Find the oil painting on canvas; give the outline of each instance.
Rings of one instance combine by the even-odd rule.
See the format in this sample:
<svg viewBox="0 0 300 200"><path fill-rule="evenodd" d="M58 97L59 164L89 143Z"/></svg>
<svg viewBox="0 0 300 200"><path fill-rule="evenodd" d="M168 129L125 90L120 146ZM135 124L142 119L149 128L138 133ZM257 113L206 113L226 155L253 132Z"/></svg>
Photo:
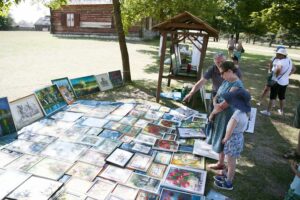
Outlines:
<svg viewBox="0 0 300 200"><path fill-rule="evenodd" d="M6 97L2 98L0 98L0 136L2 136L14 133L16 132L16 130L12 116L8 101Z"/></svg>
<svg viewBox="0 0 300 200"><path fill-rule="evenodd" d="M83 96L95 93L100 91L98 84L96 80L95 76L84 76L86 77L81 77L73 79L71 79L71 83L75 92L75 93L78 98Z"/></svg>
<svg viewBox="0 0 300 200"><path fill-rule="evenodd" d="M51 80L52 84L56 84L58 87L61 93L68 104L72 104L74 102L76 97L70 82L68 78L66 76L65 78L55 79L56 80Z"/></svg>

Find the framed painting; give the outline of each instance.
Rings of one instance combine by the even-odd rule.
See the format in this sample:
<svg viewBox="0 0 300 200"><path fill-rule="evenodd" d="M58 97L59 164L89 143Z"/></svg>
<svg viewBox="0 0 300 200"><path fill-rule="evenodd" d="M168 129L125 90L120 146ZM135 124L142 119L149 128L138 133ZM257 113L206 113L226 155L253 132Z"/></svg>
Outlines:
<svg viewBox="0 0 300 200"><path fill-rule="evenodd" d="M80 138L79 138L77 142L83 144L85 144L91 146L98 146L103 140L103 138L97 136L91 135L84 135Z"/></svg>
<svg viewBox="0 0 300 200"><path fill-rule="evenodd" d="M209 158L216 160L219 160L219 154L212 150L212 146L208 144L204 141L198 139L197 141L196 139L194 143L193 154L198 155Z"/></svg>
<svg viewBox="0 0 300 200"><path fill-rule="evenodd" d="M52 85L36 91L35 90L35 94L46 116L48 116L53 113L59 110L67 105L67 104L59 90L57 86L58 85Z"/></svg>
<svg viewBox="0 0 300 200"><path fill-rule="evenodd" d="M205 200L205 197L203 196L198 195L190 193L182 192L183 191L172 190L164 188L163 188L161 193L160 195L160 199L162 200L171 199L175 199L180 200L178 199L191 200Z"/></svg>
<svg viewBox="0 0 300 200"><path fill-rule="evenodd" d="M103 178L118 182L119 183L125 183L131 175L133 172L132 170L124 168L117 167L112 165L107 165L107 167L101 172L100 177L104 177Z"/></svg>
<svg viewBox="0 0 300 200"><path fill-rule="evenodd" d="M162 112L155 111L151 110L148 110L144 116L145 119L152 120L158 120L162 117L164 113Z"/></svg>
<svg viewBox="0 0 300 200"><path fill-rule="evenodd" d="M135 153L132 153L128 151L118 148L110 154L106 159L106 161L119 166L123 167L127 164L134 154Z"/></svg>
<svg viewBox="0 0 300 200"><path fill-rule="evenodd" d="M120 123L127 125L131 125L132 126L138 119L138 118L131 116L127 116L123 117L120 121Z"/></svg>
<svg viewBox="0 0 300 200"><path fill-rule="evenodd" d="M90 197L94 198L98 200L105 200L115 187L116 185L117 184L113 182L108 180L102 179L98 179L87 192L87 195Z"/></svg>
<svg viewBox="0 0 300 200"><path fill-rule="evenodd" d="M109 120L96 118L90 117L86 117L86 119L85 117L81 123L81 125L86 126L93 127L102 128L108 121Z"/></svg>
<svg viewBox="0 0 300 200"><path fill-rule="evenodd" d="M116 121L116 122L120 121L123 117L123 116L111 114L108 115L104 118L111 121Z"/></svg>
<svg viewBox="0 0 300 200"><path fill-rule="evenodd" d="M153 147L153 149L157 149L159 150L166 151L177 152L179 145L177 141L169 140L158 139L155 143Z"/></svg>
<svg viewBox="0 0 300 200"><path fill-rule="evenodd" d="M17 170L25 172L29 170L29 168L30 168L37 163L42 159L42 157L26 154L24 154L24 155L15 160L9 164L5 166L6 169Z"/></svg>
<svg viewBox="0 0 300 200"><path fill-rule="evenodd" d="M156 163L152 163L150 167L147 172L147 176L148 175L155 178L162 179L164 175L164 173L167 167L167 165L160 164Z"/></svg>
<svg viewBox="0 0 300 200"><path fill-rule="evenodd" d="M136 198L136 200L158 200L159 198L160 197L156 194L148 192L141 190L139 190L139 192Z"/></svg>
<svg viewBox="0 0 300 200"><path fill-rule="evenodd" d="M126 184L127 185L132 187L137 188L148 191L153 193L157 193L159 189L160 185L160 180L153 178L149 176L141 175L143 174L133 173L129 179L128 180Z"/></svg>
<svg viewBox="0 0 300 200"><path fill-rule="evenodd" d="M16 129L12 115L11 110L9 105L8 100L5 96L4 98L0 98L0 137L3 136L16 133Z"/></svg>
<svg viewBox="0 0 300 200"><path fill-rule="evenodd" d="M76 97L74 91L68 78L66 77L58 79L52 80L51 79L52 84L57 85L63 97L67 103L68 104L72 104L75 100Z"/></svg>
<svg viewBox="0 0 300 200"><path fill-rule="evenodd" d="M207 172L203 170L199 170L183 167L181 167L173 165L169 165L162 182L162 185L166 187L181 190L187 192L195 193L198 194L203 195L204 193Z"/></svg>
<svg viewBox="0 0 300 200"><path fill-rule="evenodd" d="M129 163L128 163L126 167L130 169L132 169L142 171L147 171L151 164L153 160L153 157L151 156L146 155L142 154L136 153L132 158Z"/></svg>
<svg viewBox="0 0 300 200"><path fill-rule="evenodd" d="M143 143L151 146L154 145L157 139L156 137L140 133L141 134L138 134L134 140L136 141L134 142Z"/></svg>
<svg viewBox="0 0 300 200"><path fill-rule="evenodd" d="M0 189L1 187L0 194L0 199L4 199L7 195L15 189L29 178L31 177L31 174L16 171L8 170L4 170L0 169Z"/></svg>
<svg viewBox="0 0 300 200"><path fill-rule="evenodd" d="M10 102L10 107L13 119L17 130L19 130L25 126L26 126L44 117L44 115L42 110L34 94L18 99L14 101Z"/></svg>
<svg viewBox="0 0 300 200"><path fill-rule="evenodd" d="M99 172L101 171L102 167L100 167L85 163L77 161L66 173L70 175L72 175L72 177L76 177L81 179L89 181L93 181Z"/></svg>
<svg viewBox="0 0 300 200"><path fill-rule="evenodd" d="M162 138L165 133L170 133L171 129L168 128L163 126L155 125L157 124L148 123L144 129L143 130L145 133L150 134L156 137L161 138Z"/></svg>
<svg viewBox="0 0 300 200"><path fill-rule="evenodd" d="M124 143L128 143L134 140L134 137L126 134L124 134L120 137L120 141Z"/></svg>
<svg viewBox="0 0 300 200"><path fill-rule="evenodd" d="M76 78L70 80L75 93L78 98L82 97L83 96L95 93L100 91L97 81L95 77L96 76L90 75L92 76L88 76Z"/></svg>
<svg viewBox="0 0 300 200"><path fill-rule="evenodd" d="M159 125L164 126L168 128L175 128L180 126L182 124L178 121L170 121L172 120L161 119L158 124Z"/></svg>
<svg viewBox="0 0 300 200"><path fill-rule="evenodd" d="M125 129L123 133L129 135L133 137L137 135L137 134L141 132L142 128L137 127L133 126L132 125L130 129L125 131Z"/></svg>
<svg viewBox="0 0 300 200"><path fill-rule="evenodd" d="M8 198L15 199L48 199L52 196L62 187L63 183L48 179L33 176L28 179L20 186L10 194L9 193Z"/></svg>
<svg viewBox="0 0 300 200"><path fill-rule="evenodd" d="M21 134L18 137L19 140L24 140L34 142L40 143L44 143L49 144L53 142L57 139L57 137L45 135L37 134L30 132L25 132Z"/></svg>
<svg viewBox="0 0 300 200"><path fill-rule="evenodd" d="M123 82L122 75L120 70L118 70L114 71L108 72L109 77L112 84L114 88L123 86Z"/></svg>
<svg viewBox="0 0 300 200"><path fill-rule="evenodd" d="M200 157L192 154L190 153L174 153L171 162L171 164L181 166L194 168L199 169L204 169L205 165L205 161L204 157Z"/></svg>
<svg viewBox="0 0 300 200"><path fill-rule="evenodd" d="M108 138L114 140L115 140L119 139L122 135L122 133L118 131L108 130L110 129L106 129L104 130L103 130L99 136L101 137Z"/></svg>
<svg viewBox="0 0 300 200"><path fill-rule="evenodd" d="M134 126L142 128L145 128L148 124L154 122L151 120L139 119L134 125Z"/></svg>
<svg viewBox="0 0 300 200"><path fill-rule="evenodd" d="M28 170L28 172L38 176L47 178L55 180L57 180L64 175L64 174L72 165L72 163L62 161L49 158L45 158L43 159Z"/></svg>
<svg viewBox="0 0 300 200"><path fill-rule="evenodd" d="M79 159L78 159L79 161L94 165L99 167L103 167L105 163L105 159L107 155L105 154L100 153L96 151L94 151L90 149L83 153Z"/></svg>
<svg viewBox="0 0 300 200"><path fill-rule="evenodd" d="M105 91L108 90L113 89L113 86L108 74L107 73L103 73L103 74L96 75L95 77L99 85L101 91Z"/></svg>
<svg viewBox="0 0 300 200"><path fill-rule="evenodd" d="M151 152L151 148L152 147L148 146L142 144L136 143L133 145L131 150L136 152L140 152L144 154L149 154L150 150Z"/></svg>
<svg viewBox="0 0 300 200"><path fill-rule="evenodd" d="M94 108L95 110L95 107L87 105L81 104L77 103L79 104L73 104L69 106L68 105L67 111L76 112L82 113L86 113L91 112Z"/></svg>
<svg viewBox="0 0 300 200"><path fill-rule="evenodd" d="M90 135L95 135L96 136L100 134L103 130L103 128L92 127L89 129L88 130L85 134Z"/></svg>
<svg viewBox="0 0 300 200"><path fill-rule="evenodd" d="M177 132L180 138L206 138L206 136L204 132L201 128L191 128L177 127Z"/></svg>
<svg viewBox="0 0 300 200"><path fill-rule="evenodd" d="M125 200L135 200L135 199L137 195L139 190L138 189L127 186L126 185L118 184L112 192L112 196L113 195L117 197L119 197Z"/></svg>
<svg viewBox="0 0 300 200"><path fill-rule="evenodd" d="M128 114L128 116L137 117L135 118L140 118L144 116L146 112L147 111L141 111L135 109L131 110Z"/></svg>
<svg viewBox="0 0 300 200"><path fill-rule="evenodd" d="M170 152L164 152L158 151L155 156L154 161L154 162L159 163L166 165L169 165L170 162L172 157L172 153Z"/></svg>
<svg viewBox="0 0 300 200"><path fill-rule="evenodd" d="M15 141L7 145L6 148L7 149L14 151L20 152L33 155L36 155L40 153L46 148L48 144L44 143L40 143L23 140L15 140Z"/></svg>
<svg viewBox="0 0 300 200"><path fill-rule="evenodd" d="M105 154L109 154L123 142L117 140L113 140L105 138L98 146L93 147L93 149L100 152Z"/></svg>
<svg viewBox="0 0 300 200"><path fill-rule="evenodd" d="M124 103L124 104L120 106L111 113L114 115L124 116L127 115L135 106L135 104L133 103Z"/></svg>
<svg viewBox="0 0 300 200"><path fill-rule="evenodd" d="M60 111L62 112L58 112L51 116L52 119L64 121L69 122L74 122L78 119L84 115L81 113L70 112L64 111Z"/></svg>
<svg viewBox="0 0 300 200"><path fill-rule="evenodd" d="M163 139L166 140L171 140L175 141L175 140L177 136L176 134L166 133L165 135L164 133Z"/></svg>

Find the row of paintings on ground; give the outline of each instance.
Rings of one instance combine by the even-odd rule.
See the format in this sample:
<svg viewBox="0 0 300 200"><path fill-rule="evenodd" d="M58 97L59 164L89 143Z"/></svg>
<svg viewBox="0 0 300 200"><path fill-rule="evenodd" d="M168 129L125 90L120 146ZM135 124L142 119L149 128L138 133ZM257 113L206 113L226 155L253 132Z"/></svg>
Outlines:
<svg viewBox="0 0 300 200"><path fill-rule="evenodd" d="M0 136L2 136L14 133L18 130L44 116L48 116L53 113L69 104L71 104L78 98L101 91L105 91L111 89L122 86L123 82L121 71L117 70L102 74L82 77L71 79L66 78L56 79L51 81L53 85L43 88L34 92L34 94L27 96L9 103L7 98L0 98Z"/></svg>
<svg viewBox="0 0 300 200"><path fill-rule="evenodd" d="M204 168L204 157L194 155L195 144L203 137L199 135L190 136L187 132L190 127L192 133L195 127L202 127L205 122L206 115L184 108L173 110L158 104L147 104L125 103L90 101L82 100L67 107L62 111L27 126L19 131L19 139L3 147L0 152L0 169L0 185L3 197L15 199L48 199L54 195L59 199L124 199L128 200L133 199L204 199L204 193L206 178L206 172ZM22 181L14 181L13 170L17 173L24 173ZM10 185L5 181L5 177L10 177ZM181 146L190 147L183 150Z"/></svg>

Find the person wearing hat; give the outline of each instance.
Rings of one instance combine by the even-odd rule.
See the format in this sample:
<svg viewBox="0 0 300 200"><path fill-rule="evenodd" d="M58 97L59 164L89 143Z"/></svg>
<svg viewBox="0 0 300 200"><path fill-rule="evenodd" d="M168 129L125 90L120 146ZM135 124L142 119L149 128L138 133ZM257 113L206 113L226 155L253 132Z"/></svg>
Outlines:
<svg viewBox="0 0 300 200"><path fill-rule="evenodd" d="M225 137L221 140L224 145L224 153L227 158L228 165L227 168L227 172L223 170L223 174L218 176L214 176L215 182L214 180L214 185L219 188L229 190L233 190L233 184L232 184L235 172L236 166L236 159L240 157L240 155L243 150L244 143L244 139L243 134L247 127L249 119L249 115L251 108L250 102L251 98L250 94L243 88L240 88L233 91L223 94L224 102L235 109L235 110L229 121L227 125Z"/></svg>
<svg viewBox="0 0 300 200"><path fill-rule="evenodd" d="M287 52L285 48L281 48L276 51L276 56L279 60L276 64L273 73L274 74L272 80L276 82L275 84L271 86L270 98L267 110L260 111L260 113L266 116L270 116L271 114L271 109L277 97L278 96L280 104L280 108L277 112L281 115L283 115L284 110L285 97L286 89L289 83L289 76L293 73L294 73L296 69L292 63L291 59L287 57Z"/></svg>

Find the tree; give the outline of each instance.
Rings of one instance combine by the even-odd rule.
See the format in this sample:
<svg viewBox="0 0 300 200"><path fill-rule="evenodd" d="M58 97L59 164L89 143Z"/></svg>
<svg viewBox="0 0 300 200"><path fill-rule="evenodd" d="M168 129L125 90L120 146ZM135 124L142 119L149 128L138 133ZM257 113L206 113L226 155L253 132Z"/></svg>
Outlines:
<svg viewBox="0 0 300 200"><path fill-rule="evenodd" d="M8 30L12 28L13 20L9 15L7 16L0 16L0 30Z"/></svg>

